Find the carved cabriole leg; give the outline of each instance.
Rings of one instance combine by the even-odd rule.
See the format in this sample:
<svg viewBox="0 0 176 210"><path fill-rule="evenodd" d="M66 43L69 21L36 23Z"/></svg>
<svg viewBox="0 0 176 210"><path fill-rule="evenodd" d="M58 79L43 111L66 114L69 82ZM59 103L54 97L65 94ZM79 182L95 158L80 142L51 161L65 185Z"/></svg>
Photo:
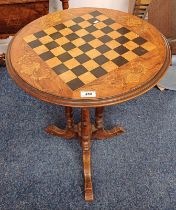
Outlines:
<svg viewBox="0 0 176 210"><path fill-rule="evenodd" d="M66 128L65 130L61 129L54 125L50 125L44 130L48 133L56 136L63 137L67 139L70 139L76 136L77 136L77 132L74 131L74 125L73 116L73 112L71 107L65 107L66 122Z"/></svg>
<svg viewBox="0 0 176 210"><path fill-rule="evenodd" d="M122 134L124 131L124 129L120 127L116 127L110 130L105 130L104 127L103 115L104 107L98 107L100 108L96 108L95 113L95 126L94 130L95 130L92 135L92 139L102 140L115 136Z"/></svg>
<svg viewBox="0 0 176 210"><path fill-rule="evenodd" d="M69 5L68 0L59 0L62 2L62 6L64 10L69 8Z"/></svg>
<svg viewBox="0 0 176 210"><path fill-rule="evenodd" d="M93 199L93 190L92 186L91 169L91 145L90 147L91 141L90 143L91 137L91 127L89 109L87 108L82 108L81 113L81 144L83 152L83 157L84 175L85 193L85 200L88 201L92 201Z"/></svg>

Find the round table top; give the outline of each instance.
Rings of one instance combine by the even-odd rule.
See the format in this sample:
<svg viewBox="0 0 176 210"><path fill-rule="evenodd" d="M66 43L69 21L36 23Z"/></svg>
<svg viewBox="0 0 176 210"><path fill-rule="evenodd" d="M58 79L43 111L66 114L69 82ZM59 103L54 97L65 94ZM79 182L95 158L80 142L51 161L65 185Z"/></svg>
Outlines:
<svg viewBox="0 0 176 210"><path fill-rule="evenodd" d="M22 89L33 96L42 100L55 104L73 107L95 107L112 105L126 101L143 94L157 84L164 74L170 64L170 49L167 42L158 30L148 23L136 17L129 14L114 10L95 8L78 8L55 12L38 19L29 24L19 31L12 41L8 49L6 62L8 70L11 76Z"/></svg>

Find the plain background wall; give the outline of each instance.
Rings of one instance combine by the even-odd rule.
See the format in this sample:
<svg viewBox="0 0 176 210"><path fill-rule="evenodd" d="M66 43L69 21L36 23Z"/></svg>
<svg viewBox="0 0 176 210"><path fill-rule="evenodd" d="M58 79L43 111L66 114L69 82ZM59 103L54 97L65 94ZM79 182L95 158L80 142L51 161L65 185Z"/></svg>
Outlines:
<svg viewBox="0 0 176 210"><path fill-rule="evenodd" d="M110 8L128 12L128 4L129 0L69 0L69 2L70 8L81 7L95 7ZM60 0L50 0L51 11L54 11L58 9L62 9Z"/></svg>

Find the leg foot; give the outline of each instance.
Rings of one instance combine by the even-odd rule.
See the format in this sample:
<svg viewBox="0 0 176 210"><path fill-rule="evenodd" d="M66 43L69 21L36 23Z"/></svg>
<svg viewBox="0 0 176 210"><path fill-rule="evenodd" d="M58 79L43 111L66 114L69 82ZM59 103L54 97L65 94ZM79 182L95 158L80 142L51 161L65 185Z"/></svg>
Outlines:
<svg viewBox="0 0 176 210"><path fill-rule="evenodd" d="M92 139L102 140L116 136L122 134L124 131L124 129L120 127L116 127L110 130L106 130L104 129L103 120L103 114L104 108L102 107L98 107L100 108L96 108L95 115L95 121L94 132L92 134Z"/></svg>
<svg viewBox="0 0 176 210"><path fill-rule="evenodd" d="M87 201L93 201L93 191L91 173L91 154L90 147L91 131L91 127L90 120L89 111L87 108L83 108L81 114L81 142L83 153L83 159L84 173L85 199Z"/></svg>
<svg viewBox="0 0 176 210"><path fill-rule="evenodd" d="M87 151L83 150L83 158L84 170L84 174L85 190L85 200L88 201L93 201L93 190L92 186L91 171L91 162L90 164L91 160L90 161L91 157L90 159L91 156L90 149Z"/></svg>
<svg viewBox="0 0 176 210"><path fill-rule="evenodd" d="M48 133L56 136L63 137L67 139L69 139L73 138L77 136L77 133L74 128L73 116L72 109L71 107L67 107L65 108L65 112L67 123L66 128L65 130L61 129L54 125L50 125L44 130Z"/></svg>
<svg viewBox="0 0 176 210"><path fill-rule="evenodd" d="M106 130L102 129L103 130L96 130L94 133L93 131L92 138L98 140L103 140L109 138L113 138L111 137L117 136L121 134L125 131L124 129L120 127L115 127L117 128L114 128L110 130Z"/></svg>
<svg viewBox="0 0 176 210"><path fill-rule="evenodd" d="M75 137L76 136L74 131L72 130L65 130L61 129L54 125L49 125L46 129L45 127L45 131L49 134L54 135L59 137L63 137L67 139L70 139Z"/></svg>

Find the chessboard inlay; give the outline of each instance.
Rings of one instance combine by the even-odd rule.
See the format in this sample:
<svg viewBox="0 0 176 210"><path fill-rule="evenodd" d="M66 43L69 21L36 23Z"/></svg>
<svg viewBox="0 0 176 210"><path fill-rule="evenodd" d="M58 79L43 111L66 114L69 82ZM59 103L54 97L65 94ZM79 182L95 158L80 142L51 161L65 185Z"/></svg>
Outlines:
<svg viewBox="0 0 176 210"><path fill-rule="evenodd" d="M88 14L83 15L51 27L23 38L27 43L37 54L73 91L88 84L131 61L153 50L156 46L151 43L137 34L96 10Z"/></svg>

